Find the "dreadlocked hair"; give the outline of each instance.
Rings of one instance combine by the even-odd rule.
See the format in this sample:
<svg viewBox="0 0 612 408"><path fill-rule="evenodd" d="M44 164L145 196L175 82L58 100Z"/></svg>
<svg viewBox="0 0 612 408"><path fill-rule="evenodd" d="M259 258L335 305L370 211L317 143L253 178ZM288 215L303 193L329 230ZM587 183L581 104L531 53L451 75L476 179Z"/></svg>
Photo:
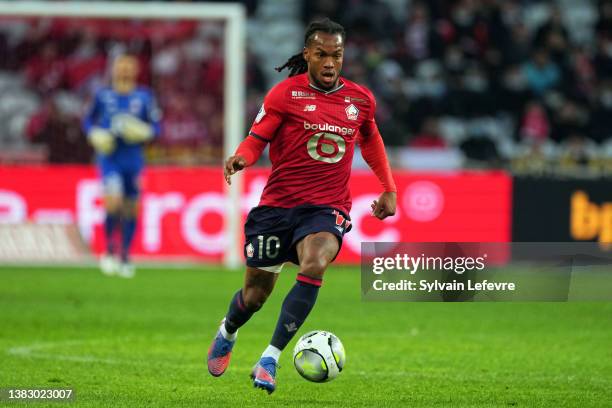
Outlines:
<svg viewBox="0 0 612 408"><path fill-rule="evenodd" d="M311 22L306 29L304 37L304 46L307 46L316 32L320 32L330 34L340 34L344 43L346 34L343 26L327 18L324 19ZM302 51L292 56L286 61L284 65L275 68L276 71L280 72L287 68L289 69L289 77L307 72L307 63L303 56Z"/></svg>

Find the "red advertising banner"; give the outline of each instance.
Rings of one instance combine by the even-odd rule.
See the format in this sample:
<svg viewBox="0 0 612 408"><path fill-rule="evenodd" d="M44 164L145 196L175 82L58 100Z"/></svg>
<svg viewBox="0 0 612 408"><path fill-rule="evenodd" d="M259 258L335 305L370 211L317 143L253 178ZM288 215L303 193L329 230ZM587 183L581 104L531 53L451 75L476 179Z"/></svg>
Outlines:
<svg viewBox="0 0 612 408"><path fill-rule="evenodd" d="M397 215L382 222L370 215L370 204L380 193L379 183L369 171L354 171L351 181L353 204L351 215L353 228L346 236L337 262L358 264L361 241L451 242L510 242L511 220L511 177L502 172L415 173L398 171L394 173L399 192ZM223 221L226 205L221 168L157 168L148 168L143 175L139 224L134 243L133 252L136 258L189 259L211 262L220 262L227 244L223 227ZM102 224L104 216L101 200L101 188L94 168L82 166L14 167L0 167L0 223L20 223L27 222L76 224L85 241L98 253L103 247ZM245 189L241 204L244 215L257 204L268 173L267 169L247 169L245 177Z"/></svg>

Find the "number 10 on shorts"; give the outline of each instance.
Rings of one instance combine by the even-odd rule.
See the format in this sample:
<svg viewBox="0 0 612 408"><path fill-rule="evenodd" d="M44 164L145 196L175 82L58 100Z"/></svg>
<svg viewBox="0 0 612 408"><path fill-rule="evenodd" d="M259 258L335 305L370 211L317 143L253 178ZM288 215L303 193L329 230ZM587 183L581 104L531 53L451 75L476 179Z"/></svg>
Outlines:
<svg viewBox="0 0 612 408"><path fill-rule="evenodd" d="M279 255L280 249L280 240L277 236L273 235L268 236L267 238L262 235L257 235L258 249L258 259L263 259L264 251L265 246L265 255L267 259L275 259Z"/></svg>

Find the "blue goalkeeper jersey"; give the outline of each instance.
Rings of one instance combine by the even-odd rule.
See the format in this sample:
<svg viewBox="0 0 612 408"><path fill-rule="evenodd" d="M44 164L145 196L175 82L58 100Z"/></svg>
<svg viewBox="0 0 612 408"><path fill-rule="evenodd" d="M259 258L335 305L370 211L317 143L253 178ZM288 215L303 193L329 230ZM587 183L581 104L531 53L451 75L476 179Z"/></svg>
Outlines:
<svg viewBox="0 0 612 408"><path fill-rule="evenodd" d="M108 86L99 90L95 95L94 99L83 120L83 129L87 135L92 127L97 127L110 130L113 116L117 114L130 114L150 124L153 128L154 136L158 136L160 132L160 126L161 112L158 107L152 92L148 89L143 87L138 87L130 93L124 94L118 93ZM109 155L97 154L98 164L103 168L113 166L131 172L138 172L145 165L142 150L142 144L127 144L120 136L116 136L116 149Z"/></svg>

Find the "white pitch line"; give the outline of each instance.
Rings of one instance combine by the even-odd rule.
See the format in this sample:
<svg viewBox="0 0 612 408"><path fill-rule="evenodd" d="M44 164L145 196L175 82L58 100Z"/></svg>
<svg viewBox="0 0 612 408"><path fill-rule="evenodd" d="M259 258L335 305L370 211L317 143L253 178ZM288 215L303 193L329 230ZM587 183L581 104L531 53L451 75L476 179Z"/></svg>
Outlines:
<svg viewBox="0 0 612 408"><path fill-rule="evenodd" d="M7 354L18 357L82 363L97 363L113 365L131 365L151 367L158 365L180 369L190 368L205 371L204 354L199 362L183 363L176 363L160 361L104 358L90 355L72 355L58 354L48 351L51 349L69 346L76 346L86 344L102 343L119 340L132 340L136 338L118 338L112 339L69 340L53 342L38 343L22 346L16 346L6 349ZM421 372L416 370L412 371L353 371L349 368L346 375L368 378L404 378L408 377L445 378L449 373L445 370L441 370ZM538 381L553 381L563 383L570 383L575 382L575 376L551 376L531 375L530 379ZM155 337L154 340L203 339L198 335L186 335L175 337ZM472 378L481 379L490 379L498 375L472 373ZM609 385L610 381L603 378L590 378L590 383ZM250 367L239 368L235 367L230 371L240 373L246 373L251 371Z"/></svg>
<svg viewBox="0 0 612 408"><path fill-rule="evenodd" d="M96 363L114 365L124 365L151 366L160 364L167 367L180 368L193 367L204 370L205 368L204 357L202 357L201 363L177 363L157 361L153 364L151 359L150 361L128 359L106 358L90 355L70 355L54 353L50 350L66 347L72 347L82 345L90 345L98 343L106 343L119 340L124 341L132 340L135 338L122 338L118 339L95 339L83 340L75 339L53 342L35 343L27 345L10 347L6 351L7 354L18 357L81 363ZM413 375L415 373L397 372L377 372L355 371L351 374L363 377L399 377ZM158 341L171 339L174 340L179 339L183 340L196 339L200 339L202 336L190 335L176 337L158 337L154 339ZM251 367L240 369L233 368L233 372L251 372Z"/></svg>
<svg viewBox="0 0 612 408"><path fill-rule="evenodd" d="M106 358L90 355L71 355L59 354L49 351L50 350L69 346L90 345L98 343L107 343L111 341L127 341L134 340L134 338L118 338L114 339L95 339L83 340L75 339L53 342L35 343L27 345L10 347L5 352L10 355L25 358L33 358L50 360L65 361L84 363L98 363L116 365L131 365L150 366L152 365L150 361L128 359ZM201 366L201 364L191 363L175 363L159 361L154 364L159 364L170 367L174 367ZM200 336L190 335L175 337L156 337L153 339L158 341L172 339L172 340L181 339L181 340L202 338Z"/></svg>
<svg viewBox="0 0 612 408"><path fill-rule="evenodd" d="M202 356L199 362L188 362L178 363L155 360L139 360L115 358L106 358L90 355L74 355L58 354L51 351L58 348L120 341L127 342L136 340L143 341L141 337L127 337L100 339L73 339L51 342L42 342L19 346L13 346L4 351L9 355L24 358L30 358L91 364L96 363L114 365L131 365L151 367L158 365L182 369L191 368L205 370L204 355L207 340L203 335L166 336L161 335L146 339L150 341L157 342L170 340L179 341L198 339L202 341ZM355 376L370 378L425 377L432 378L444 377L448 375L447 370L442 370L422 372L418 371L353 371L349 369L346 373ZM545 376L538 375L529 377L534 380L542 380L562 382L572 382L576 378L565 376ZM590 383L610 384L609 380L601 378L591 378ZM234 367L231 371L242 373L251 372L251 367L240 368ZM472 373L475 379L491 378L492 375ZM411 336L416 336L420 333L416 327L409 331Z"/></svg>

